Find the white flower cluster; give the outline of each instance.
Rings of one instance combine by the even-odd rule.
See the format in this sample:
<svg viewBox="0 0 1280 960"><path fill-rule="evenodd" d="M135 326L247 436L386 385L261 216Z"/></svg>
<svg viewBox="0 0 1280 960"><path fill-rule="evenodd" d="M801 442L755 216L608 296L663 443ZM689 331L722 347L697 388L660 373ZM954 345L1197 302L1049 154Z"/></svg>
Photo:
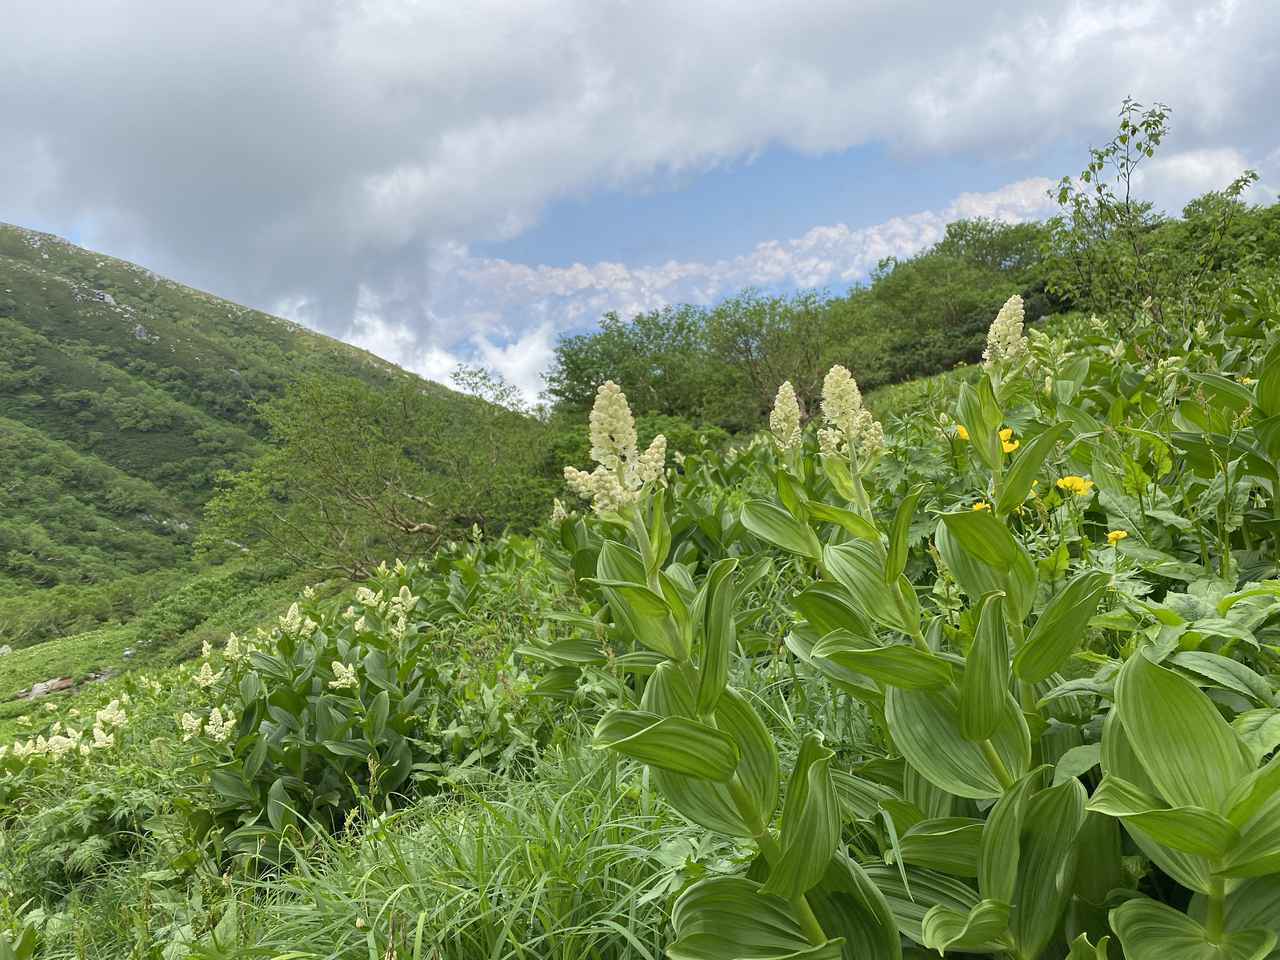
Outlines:
<svg viewBox="0 0 1280 960"><path fill-rule="evenodd" d="M855 456L864 463L881 451L884 445L883 427L864 406L862 396L855 380L847 369L835 364L824 378L822 408L825 425L819 432L820 449L824 456Z"/></svg>
<svg viewBox="0 0 1280 960"><path fill-rule="evenodd" d="M1029 356L1028 342L1023 333L1024 321L1024 303L1022 297L1015 294L1009 298L1000 310L989 328L986 347L983 354L984 366L989 370L1002 363L1011 363L1023 361Z"/></svg>
<svg viewBox="0 0 1280 960"><path fill-rule="evenodd" d="M769 417L769 428L779 449L785 451L798 447L802 442L801 425L801 414L795 391L790 381L784 381L778 389L773 408Z"/></svg>
<svg viewBox="0 0 1280 960"><path fill-rule="evenodd" d="M557 525L568 518L568 513L560 499L557 498L553 500L553 506L550 518L550 522Z"/></svg>
<svg viewBox="0 0 1280 960"><path fill-rule="evenodd" d="M569 486L583 498L591 500L593 508L598 514L616 511L640 501L646 485L665 482L666 438L659 434L644 452L639 452L634 420L625 396L619 386L612 381L607 381L599 387L590 417L591 457L598 465L591 474L568 465L564 470L564 477Z"/></svg>
<svg viewBox="0 0 1280 960"><path fill-rule="evenodd" d="M194 682L203 689L207 689L213 686L221 679L225 672L221 670L214 672L210 663L207 660L202 663L201 668L193 677Z"/></svg>
<svg viewBox="0 0 1280 960"><path fill-rule="evenodd" d="M213 707L206 720L190 712L184 713L178 722L184 743L203 733L215 742L226 742L233 732L235 717L230 710L224 715L219 707Z"/></svg>
<svg viewBox="0 0 1280 960"><path fill-rule="evenodd" d="M304 638L309 637L318 629L318 624L301 613L299 606L295 601L284 615L279 618L280 629L286 634L299 636Z"/></svg>
<svg viewBox="0 0 1280 960"><path fill-rule="evenodd" d="M86 756L95 750L107 749L116 745L115 730L124 727L128 719L120 699L113 699L109 704L96 712L92 729L75 729L56 721L50 729L48 736L42 735L26 740L16 740L11 747L14 758L24 759L36 756L43 756L57 760L74 753ZM0 747L0 757L8 753L10 747Z"/></svg>
<svg viewBox="0 0 1280 960"><path fill-rule="evenodd" d="M329 687L335 689L354 689L359 687L359 678L355 667L335 660L330 665L335 678L328 683Z"/></svg>

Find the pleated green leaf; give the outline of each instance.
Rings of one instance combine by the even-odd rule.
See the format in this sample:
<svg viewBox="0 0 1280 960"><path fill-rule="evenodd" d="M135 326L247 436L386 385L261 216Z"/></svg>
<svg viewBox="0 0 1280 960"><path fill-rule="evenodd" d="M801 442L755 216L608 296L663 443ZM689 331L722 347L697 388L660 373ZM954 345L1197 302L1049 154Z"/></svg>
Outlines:
<svg viewBox="0 0 1280 960"><path fill-rule="evenodd" d="M1116 775L1134 784L1153 797L1158 789L1148 776L1129 741L1117 710L1111 709L1103 723L1101 762L1103 773ZM1191 890L1206 893L1212 888L1213 871L1207 858L1166 847L1140 832L1128 832L1132 839L1145 855L1183 886Z"/></svg>
<svg viewBox="0 0 1280 960"><path fill-rule="evenodd" d="M1035 567L1025 550L1013 537L1001 522L986 510L943 514L935 534L935 542L944 561L972 602L976 603L988 593L1003 592L1006 596L1006 613L1011 622L1020 623L1026 619L1035 598L1037 575Z"/></svg>
<svg viewBox="0 0 1280 960"><path fill-rule="evenodd" d="M1116 679L1116 709L1131 747L1161 799L1170 805L1223 809L1227 794L1234 785L1252 772L1246 753L1232 729L1212 701L1190 681L1150 661L1142 650L1129 657Z"/></svg>
<svg viewBox="0 0 1280 960"><path fill-rule="evenodd" d="M960 387L957 406L957 416L969 435L969 441L976 455L992 471L1001 461L1003 453L998 434L1002 415L988 377L983 377L975 387L963 382Z"/></svg>
<svg viewBox="0 0 1280 960"><path fill-rule="evenodd" d="M818 659L818 667L823 668L822 660L831 662L842 668L859 673L885 684L914 689L936 688L950 682L953 668L946 660L908 644L873 644L845 630L837 630L823 637L812 649L812 656Z"/></svg>
<svg viewBox="0 0 1280 960"><path fill-rule="evenodd" d="M999 798L1004 791L977 744L963 737L956 694L949 688L930 690L908 690L892 687L886 692L885 717L894 742L909 764L926 779L943 790L958 796L981 800ZM1012 702L1007 702L1003 718L991 741L1007 770L1015 778L1026 772L1030 763L1030 738L1025 718Z"/></svg>
<svg viewBox="0 0 1280 960"><path fill-rule="evenodd" d="M1043 779L1043 768L1038 768L1018 780L1016 784L1001 796L989 811L983 827L978 856L978 888L983 897L1003 902L1012 902L1016 891L1021 857L1021 841L1022 827L1029 799L1040 786Z"/></svg>
<svg viewBox="0 0 1280 960"><path fill-rule="evenodd" d="M991 594L981 601L978 623L960 687L960 711L961 731L967 740L984 741L993 734L1008 711L1010 671L1008 644L1004 615L1003 594Z"/></svg>
<svg viewBox="0 0 1280 960"><path fill-rule="evenodd" d="M880 543L880 533L874 524L850 510L811 500L807 505L810 515L817 520L836 524L857 538Z"/></svg>
<svg viewBox="0 0 1280 960"><path fill-rule="evenodd" d="M1109 576L1099 571L1085 571L1073 578L1061 592L1054 596L1028 633L1025 641L1015 654L1012 667L1019 678L1030 683L1040 682L1062 668L1083 639L1088 625L1108 587Z"/></svg>
<svg viewBox="0 0 1280 960"><path fill-rule="evenodd" d="M1239 841L1240 833L1232 823L1216 812L1195 806L1170 807L1133 784L1113 774L1107 774L1089 799L1087 809L1121 819L1129 827L1140 830L1157 842L1181 851L1211 857L1221 857Z"/></svg>
<svg viewBox="0 0 1280 960"><path fill-rule="evenodd" d="M955 876L976 877L978 873L979 850L983 831L983 820L964 817L949 817L922 820L911 826L899 837L899 854L904 862Z"/></svg>
<svg viewBox="0 0 1280 960"><path fill-rule="evenodd" d="M854 604L847 589L839 584L823 580L810 586L792 598L792 603L797 612L807 620L821 636L839 629L847 629L860 636L869 636L873 629L868 620Z"/></svg>
<svg viewBox="0 0 1280 960"><path fill-rule="evenodd" d="M884 896L901 933L917 944L924 944L923 920L933 906L942 906L966 916L979 902L979 897L967 882L931 871L908 866L900 874L899 867L874 865L865 867L865 872Z"/></svg>
<svg viewBox="0 0 1280 960"><path fill-rule="evenodd" d="M817 883L824 873L840 839L841 807L829 769L835 752L824 746L820 736L811 733L802 743L786 791L781 826L782 857L771 867L769 877L763 888L765 892L779 895L789 899L801 895Z"/></svg>
<svg viewBox="0 0 1280 960"><path fill-rule="evenodd" d="M833 857L819 884L805 894L824 932L830 937L844 939L844 957L853 960L872 957L884 960L902 960L902 945L900 932L887 898L862 866L841 851Z"/></svg>
<svg viewBox="0 0 1280 960"><path fill-rule="evenodd" d="M695 882L677 900L672 916L676 939L666 950L669 960L842 960L842 943L837 940L817 947L808 941L788 901L765 892L761 886L745 878L731 877L712 877Z"/></svg>
<svg viewBox="0 0 1280 960"><path fill-rule="evenodd" d="M942 954L948 950L959 952L978 951L983 952L999 946L1008 926L1010 911L1009 905L991 900L982 900L966 914L943 905L933 906L926 914L922 923L923 945Z"/></svg>
<svg viewBox="0 0 1280 960"><path fill-rule="evenodd" d="M732 777L739 760L738 750L732 738L722 731L698 722L681 717L656 715L645 711L616 709L606 714L597 725L593 739L593 746L598 749L610 749L671 772L722 782Z"/></svg>
<svg viewBox="0 0 1280 960"><path fill-rule="evenodd" d="M1128 960L1264 960L1276 945L1277 935L1273 930L1258 929L1238 930L1222 935L1216 943L1211 941L1205 928L1194 920L1168 905L1147 899L1132 899L1111 910L1108 917Z"/></svg>
<svg viewBox="0 0 1280 960"><path fill-rule="evenodd" d="M726 687L718 701L714 715L716 728L730 737L739 750L737 777L758 819L748 823L734 801L727 784L655 768L651 770L654 786L670 805L694 822L710 830L733 837L748 838L755 836L772 817L777 803L779 782L778 760L772 736L748 701L731 687ZM693 716L694 694L689 670L669 661L659 666L646 685L641 708L659 715Z"/></svg>
<svg viewBox="0 0 1280 960"><path fill-rule="evenodd" d="M787 551L815 560L820 559L822 551L821 544L811 528L777 505L763 500L749 500L743 506L741 512L741 524L754 535Z"/></svg>
<svg viewBox="0 0 1280 960"><path fill-rule="evenodd" d="M915 485L900 503L896 511L889 539L889 545L884 575L885 584L893 585L902 574L906 565L909 547L908 540L909 530L918 502L923 491L923 485Z"/></svg>
<svg viewBox="0 0 1280 960"><path fill-rule="evenodd" d="M736 624L734 616L735 591L733 574L738 564L737 559L727 558L714 563L707 577L703 655L699 670L696 708L699 716L705 716L713 711L727 683L731 658L736 647Z"/></svg>
<svg viewBox="0 0 1280 960"><path fill-rule="evenodd" d="M1075 840L1086 818L1085 806L1086 794L1082 784L1074 779L1040 791L1028 799L1023 820L1018 873L1009 928L1018 956L1041 957L1055 934L1070 900L1075 859Z"/></svg>
<svg viewBox="0 0 1280 960"><path fill-rule="evenodd" d="M918 628L918 607L915 613L915 621L908 621L897 601L894 586L886 584L884 576L886 557L881 544L858 540L825 548L823 552L823 564L832 578L848 590L851 600L864 615L877 623L902 633L913 634Z"/></svg>
<svg viewBox="0 0 1280 960"><path fill-rule="evenodd" d="M1013 458L1004 477L1003 485L996 503L997 513L1003 516L1020 506L1025 500L1047 457L1057 442L1071 427L1066 423L1058 423L1040 434L1033 440L1023 445Z"/></svg>

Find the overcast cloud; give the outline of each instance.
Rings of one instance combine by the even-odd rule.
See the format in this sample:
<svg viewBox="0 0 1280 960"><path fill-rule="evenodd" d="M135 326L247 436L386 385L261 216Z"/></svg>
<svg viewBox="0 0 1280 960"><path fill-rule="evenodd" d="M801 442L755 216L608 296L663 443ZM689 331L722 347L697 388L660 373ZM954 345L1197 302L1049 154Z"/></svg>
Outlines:
<svg viewBox="0 0 1280 960"><path fill-rule="evenodd" d="M679 300L710 301L744 285L824 285L856 279L883 254L911 252L934 240L948 217L978 212L1016 219L1043 214L1043 169L998 191L957 198L948 210L903 209L902 217L868 229L821 223L802 236L777 238L725 261L548 266L474 256L472 247L519 234L559 199L714 169L777 146L818 154L878 141L905 155L992 152L1032 158L1049 143L1108 136L1121 95L1161 99L1176 106L1176 146L1148 175L1147 190L1171 206L1254 165L1264 176L1257 198L1273 197L1280 175L1280 15L1270 2L984 3L881 2L784 4L656 2L359 2L185 3L4 0L0 109L0 219L78 234L80 241L229 297L282 313L439 377L460 357L476 357L532 388L558 332L587 324L604 309L631 310Z"/></svg>

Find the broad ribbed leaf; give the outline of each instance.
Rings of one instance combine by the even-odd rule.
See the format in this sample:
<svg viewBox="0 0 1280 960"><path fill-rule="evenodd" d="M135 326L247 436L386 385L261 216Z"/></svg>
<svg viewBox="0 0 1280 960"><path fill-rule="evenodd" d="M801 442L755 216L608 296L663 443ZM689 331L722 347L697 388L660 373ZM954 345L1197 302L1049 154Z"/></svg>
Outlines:
<svg viewBox="0 0 1280 960"><path fill-rule="evenodd" d="M1100 938L1096 946L1090 943L1088 933L1080 933L1071 943L1067 960L1109 960L1107 948L1111 937L1106 934Z"/></svg>
<svg viewBox="0 0 1280 960"><path fill-rule="evenodd" d="M1013 458L1004 477L1003 485L996 503L997 512L1001 515L1007 514L1021 505L1026 498L1047 457L1054 445L1071 427L1066 423L1058 423L1042 433L1033 440L1023 445Z"/></svg>
<svg viewBox="0 0 1280 960"><path fill-rule="evenodd" d="M662 717L645 711L615 709L606 714L597 725L593 739L595 749L610 749L659 768L681 774L723 782L732 777L739 760L738 750L732 738L720 730L686 718L673 716Z"/></svg>
<svg viewBox="0 0 1280 960"><path fill-rule="evenodd" d="M742 525L754 535L785 550L817 561L821 556L821 545L811 528L777 505L763 500L749 500L742 506L741 517Z"/></svg>
<svg viewBox="0 0 1280 960"><path fill-rule="evenodd" d="M841 942L835 940L819 947L808 942L788 900L765 893L760 885L744 878L732 877L712 877L695 882L677 900L671 917L677 939L666 949L670 960L822 960L841 960Z"/></svg>
<svg viewBox="0 0 1280 960"><path fill-rule="evenodd" d="M1028 633L1025 641L1014 656L1013 669L1020 679L1033 683L1041 681L1062 668L1085 636L1086 629L1109 585L1109 576L1099 571L1086 571L1073 578L1061 592L1054 596Z"/></svg>
<svg viewBox="0 0 1280 960"><path fill-rule="evenodd" d="M939 687L949 682L952 675L952 666L940 657L909 644L890 644L876 645L863 640L846 630L837 630L824 637L813 648L811 653L820 669L824 669L823 660L889 685L913 689Z"/></svg>
<svg viewBox="0 0 1280 960"><path fill-rule="evenodd" d="M819 735L811 734L803 741L788 783L781 824L782 855L779 861L771 865L769 877L763 888L765 892L791 898L799 896L817 883L824 873L840 839L841 820L839 800L830 775L830 765L835 753L823 745Z"/></svg>
<svg viewBox="0 0 1280 960"><path fill-rule="evenodd" d="M1017 947L1016 956L1041 957L1054 935L1069 902L1074 870L1076 837L1084 822L1086 793L1079 781L1071 780L1037 793L1028 800L1023 820L1018 878L1013 901L1014 907L1010 922L1010 933Z"/></svg>
<svg viewBox="0 0 1280 960"><path fill-rule="evenodd" d="M731 657L736 647L736 625L734 615L735 593L733 575L738 563L736 559L726 558L713 565L708 575L707 584L703 656L699 671L696 708L699 716L705 716L713 711L727 682Z"/></svg>
<svg viewBox="0 0 1280 960"><path fill-rule="evenodd" d="M888 628L907 634L914 634L919 627L917 607L914 621L908 621L897 601L894 587L885 583L884 576L886 557L880 544L861 540L824 548L823 565L831 577L848 590L852 601L867 617Z"/></svg>
<svg viewBox="0 0 1280 960"><path fill-rule="evenodd" d="M932 906L922 921L923 945L942 954L949 949L956 952L979 951L984 952L999 944L1007 929L1010 912L1009 905L991 900L982 900L965 914L943 905Z"/></svg>
<svg viewBox="0 0 1280 960"><path fill-rule="evenodd" d="M1240 930L1223 935L1217 943L1211 942L1206 929L1194 920L1170 906L1147 899L1132 899L1111 910L1108 917L1128 960L1263 960L1276 945L1277 936L1274 931L1260 929Z"/></svg>
<svg viewBox="0 0 1280 960"><path fill-rule="evenodd" d="M904 862L917 866L936 870L953 876L976 877L978 873L979 849L983 831L983 821L965 817L948 817L919 821L904 832L899 839L899 853Z"/></svg>
<svg viewBox="0 0 1280 960"><path fill-rule="evenodd" d="M1254 877L1280 872L1280 792L1274 791L1259 803L1256 799L1265 787L1273 784L1274 776L1265 776L1266 784L1257 784L1258 790L1252 791L1245 802L1248 807L1256 804L1256 811L1251 820L1242 827L1240 842L1227 859L1221 873L1230 877ZM1273 759L1272 766L1280 765L1280 759ZM1243 815L1243 810L1236 815Z"/></svg>
<svg viewBox="0 0 1280 960"><path fill-rule="evenodd" d="M897 867L875 865L865 867L866 874L882 892L901 932L913 942L923 945L923 919L932 907L940 905L965 915L979 902L979 897L967 882L931 871L913 867L905 868L906 881Z"/></svg>
<svg viewBox="0 0 1280 960"><path fill-rule="evenodd" d="M751 838L772 818L777 802L779 781L778 762L773 738L748 701L731 687L726 687L718 701L714 716L717 729L731 737L739 751L737 777L753 807L754 819L749 823L734 801L727 784L658 769L650 771L655 787L671 806L694 822L710 830L730 836ZM688 670L669 661L659 666L646 685L641 708L660 715L693 716L694 694Z"/></svg>
<svg viewBox="0 0 1280 960"><path fill-rule="evenodd" d="M1216 686L1236 693L1260 707L1270 707L1274 701L1274 695L1267 680L1244 664L1229 657L1205 651L1190 650L1174 653L1166 662L1171 666L1183 671L1198 685Z"/></svg>
<svg viewBox="0 0 1280 960"><path fill-rule="evenodd" d="M1089 800L1087 809L1122 819L1128 827L1140 830L1157 842L1178 850L1209 857L1222 857L1240 838L1238 829L1220 814L1200 807L1188 806L1172 808L1135 785L1113 774L1107 774Z"/></svg>
<svg viewBox="0 0 1280 960"><path fill-rule="evenodd" d="M1101 763L1103 773L1118 776L1134 784L1148 794L1156 795L1156 786L1148 776L1129 741L1117 710L1112 709L1107 715L1103 725ZM1157 843L1145 834L1136 831L1128 834L1143 853L1185 888L1200 892L1208 892L1212 885L1212 868L1206 858L1176 850Z"/></svg>
<svg viewBox="0 0 1280 960"><path fill-rule="evenodd" d="M1027 774L1000 797L988 813L983 829L978 856L978 889L984 897L1003 902L1012 902L1016 890L1021 856L1021 832L1029 799L1039 787L1043 779L1043 767Z"/></svg>
<svg viewBox="0 0 1280 960"><path fill-rule="evenodd" d="M890 534L888 550L884 573L884 583L894 585L905 569L909 549L908 538L911 522L914 517L916 507L923 491L923 485L916 485L900 503L897 509Z"/></svg>
<svg viewBox="0 0 1280 960"><path fill-rule="evenodd" d="M934 785L950 793L974 799L997 799L1004 789L988 764L979 745L965 738L961 731L957 699L952 689L908 690L892 687L886 692L885 717L895 744L911 766ZM1030 737L1024 716L1010 701L992 742L1010 775L1016 778L1026 772L1030 762Z"/></svg>
<svg viewBox="0 0 1280 960"><path fill-rule="evenodd" d="M880 543L880 533L874 524L850 510L811 500L807 505L810 515L815 519L836 524L857 538Z"/></svg>
<svg viewBox="0 0 1280 960"><path fill-rule="evenodd" d="M1006 596L1006 613L1009 621L1022 623L1030 611L1035 595L1037 575L1031 559L999 520L991 516L989 511L968 511L944 515L935 531L935 541L943 560L971 601L976 604L983 596L993 592L1004 592ZM997 559L994 565L982 557Z"/></svg>
<svg viewBox="0 0 1280 960"><path fill-rule="evenodd" d="M1150 661L1142 650L1129 657L1116 681L1116 709L1130 745L1161 799L1174 806L1197 806L1220 811L1230 788L1252 772L1237 736L1212 701L1190 681Z"/></svg>
<svg viewBox="0 0 1280 960"><path fill-rule="evenodd" d="M983 377L975 387L963 382L959 390L957 409L957 418L969 434L969 442L979 458L990 470L994 470L1001 461L1003 453L998 435L1001 419L1001 412L987 377Z"/></svg>
<svg viewBox="0 0 1280 960"><path fill-rule="evenodd" d="M855 607L846 588L836 583L824 581L812 585L791 599L793 606L815 629L820 636L838 629L847 629L860 636L869 636L873 629L867 618Z"/></svg>
<svg viewBox="0 0 1280 960"><path fill-rule="evenodd" d="M863 868L843 852L837 852L817 886L811 889L806 896L823 930L828 936L845 940L843 956L849 960L875 957L879 960L902 960L902 946L900 933L887 899Z"/></svg>
<svg viewBox="0 0 1280 960"><path fill-rule="evenodd" d="M960 688L960 711L961 731L966 738L975 742L985 740L993 734L1008 711L1010 674L1008 644L1003 609L1003 595L993 593L982 600L974 639L968 657Z"/></svg>

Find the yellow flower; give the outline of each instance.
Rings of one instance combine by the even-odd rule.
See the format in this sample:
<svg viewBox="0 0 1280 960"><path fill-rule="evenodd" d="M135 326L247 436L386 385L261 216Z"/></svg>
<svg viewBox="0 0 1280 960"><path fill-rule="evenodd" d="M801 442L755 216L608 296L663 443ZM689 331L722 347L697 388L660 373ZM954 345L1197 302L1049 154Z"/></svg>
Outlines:
<svg viewBox="0 0 1280 960"><path fill-rule="evenodd" d="M1109 544L1114 547L1119 541L1128 537L1128 533L1123 530L1112 530L1107 533L1107 540Z"/></svg>
<svg viewBox="0 0 1280 960"><path fill-rule="evenodd" d="M978 501L972 505L972 510L975 511L990 510L990 504L985 501Z"/></svg>
<svg viewBox="0 0 1280 960"><path fill-rule="evenodd" d="M1091 479L1075 475L1068 475L1057 480L1056 484L1059 489L1077 495L1085 496L1091 493L1094 483Z"/></svg>
<svg viewBox="0 0 1280 960"><path fill-rule="evenodd" d="M1253 378L1245 376L1239 378L1239 382L1243 385L1248 386L1254 385L1257 381Z"/></svg>
<svg viewBox="0 0 1280 960"><path fill-rule="evenodd" d="M1013 432L1012 428L1006 428L999 431L999 437L1001 441L1003 452L1007 454L1016 451L1020 445L1020 441L1012 440Z"/></svg>
<svg viewBox="0 0 1280 960"><path fill-rule="evenodd" d="M957 424L955 431L956 437L962 441L969 441L969 434L966 428L962 425Z"/></svg>

